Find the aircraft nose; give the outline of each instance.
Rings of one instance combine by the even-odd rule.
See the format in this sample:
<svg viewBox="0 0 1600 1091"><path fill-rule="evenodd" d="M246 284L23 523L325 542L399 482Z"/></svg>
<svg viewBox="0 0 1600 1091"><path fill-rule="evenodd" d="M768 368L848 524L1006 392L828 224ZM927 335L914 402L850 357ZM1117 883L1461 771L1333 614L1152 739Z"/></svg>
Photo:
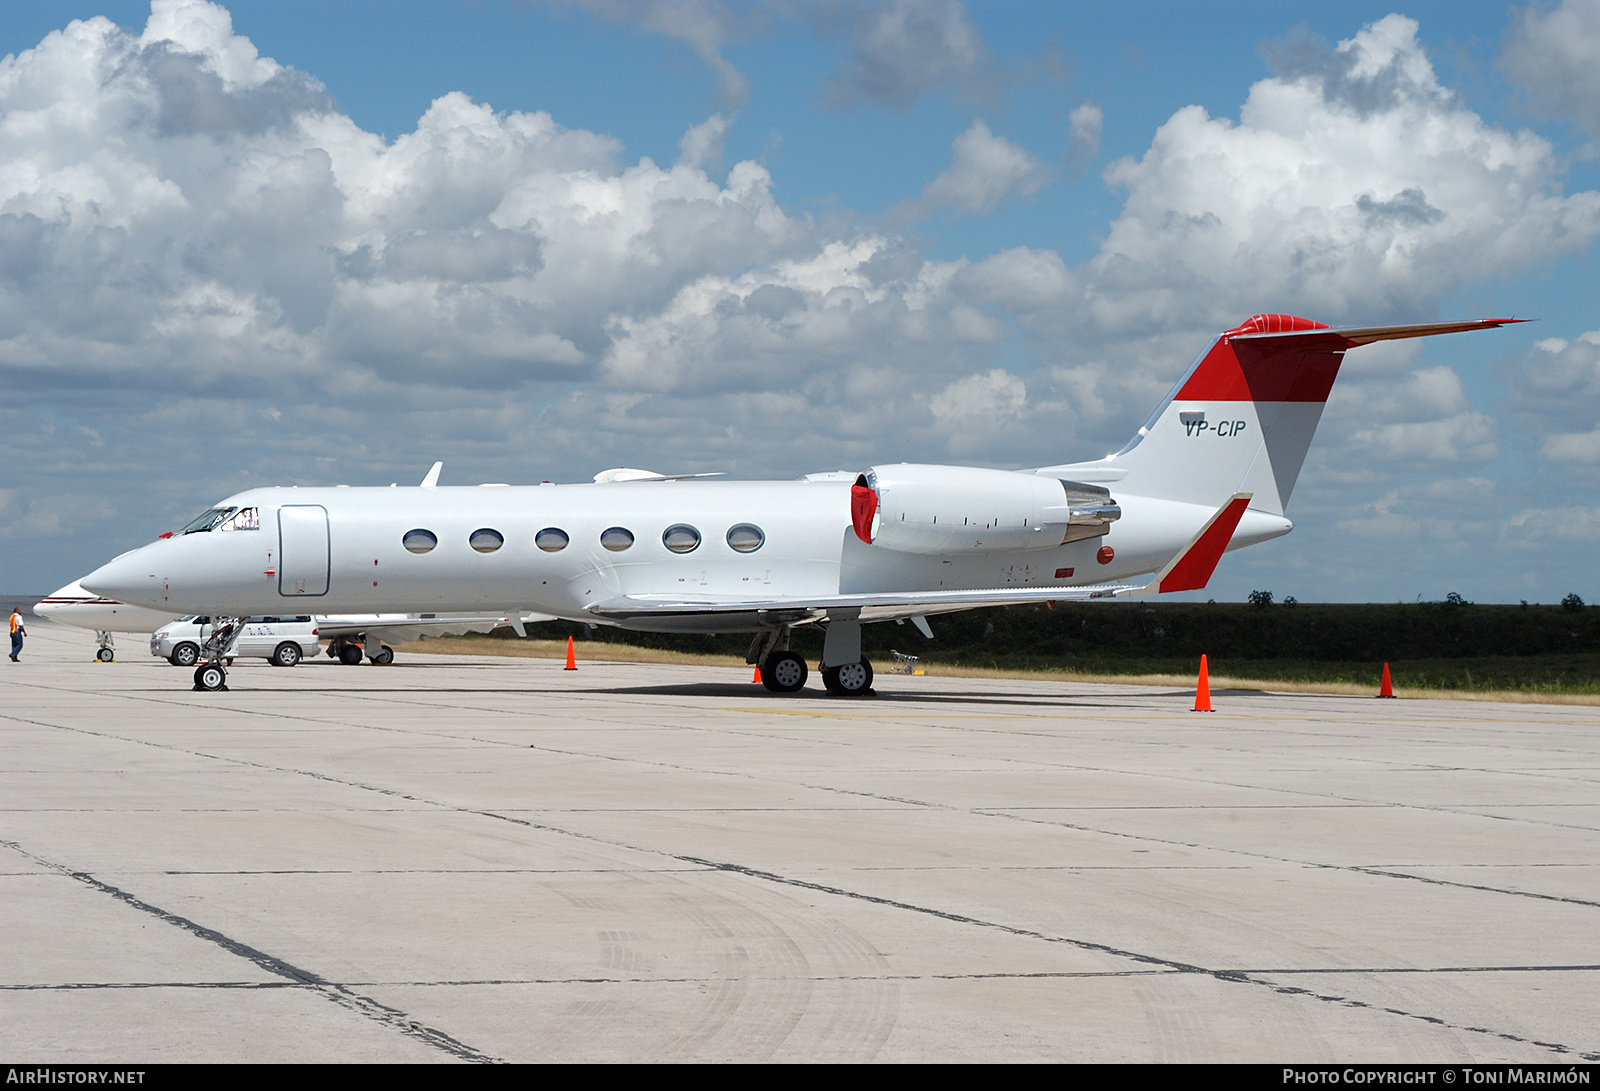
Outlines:
<svg viewBox="0 0 1600 1091"><path fill-rule="evenodd" d="M157 574L150 571L147 558L140 556L140 549L114 559L83 578L80 583L88 592L127 603L161 608L164 581Z"/></svg>

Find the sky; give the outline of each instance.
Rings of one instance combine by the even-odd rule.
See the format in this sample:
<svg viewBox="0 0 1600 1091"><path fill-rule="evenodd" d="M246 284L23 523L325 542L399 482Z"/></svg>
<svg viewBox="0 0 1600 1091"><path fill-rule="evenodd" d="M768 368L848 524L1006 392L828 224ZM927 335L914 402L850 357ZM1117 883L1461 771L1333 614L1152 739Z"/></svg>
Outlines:
<svg viewBox="0 0 1600 1091"><path fill-rule="evenodd" d="M0 39L0 588L49 591L247 486L414 483L440 458L444 483L583 481L612 465L768 479L906 461L1018 468L1097 458L1121 446L1215 334L1258 312L1290 312L1340 326L1506 315L1538 320L1502 330L1351 351L1289 507L1294 534L1225 558L1204 596L1236 602L1257 588L1307 601L1600 600L1600 273L1600 0L1534 4L963 4L954 0L466 0L402 3L9 0Z"/></svg>

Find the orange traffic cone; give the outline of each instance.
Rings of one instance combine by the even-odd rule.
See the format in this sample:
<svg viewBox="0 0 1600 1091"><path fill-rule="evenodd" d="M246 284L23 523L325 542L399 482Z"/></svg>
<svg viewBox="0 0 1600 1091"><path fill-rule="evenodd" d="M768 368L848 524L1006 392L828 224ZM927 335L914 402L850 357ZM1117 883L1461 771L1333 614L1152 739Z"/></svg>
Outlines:
<svg viewBox="0 0 1600 1091"><path fill-rule="evenodd" d="M1385 662L1383 666L1379 698L1394 698L1389 664Z"/></svg>
<svg viewBox="0 0 1600 1091"><path fill-rule="evenodd" d="M574 638L569 635L565 670L576 670Z"/></svg>
<svg viewBox="0 0 1600 1091"><path fill-rule="evenodd" d="M752 682L758 684L762 682L762 678L760 666L758 663L754 669Z"/></svg>
<svg viewBox="0 0 1600 1091"><path fill-rule="evenodd" d="M1208 712L1213 711L1210 699L1209 680L1207 658L1203 653L1200 662L1194 710Z"/></svg>

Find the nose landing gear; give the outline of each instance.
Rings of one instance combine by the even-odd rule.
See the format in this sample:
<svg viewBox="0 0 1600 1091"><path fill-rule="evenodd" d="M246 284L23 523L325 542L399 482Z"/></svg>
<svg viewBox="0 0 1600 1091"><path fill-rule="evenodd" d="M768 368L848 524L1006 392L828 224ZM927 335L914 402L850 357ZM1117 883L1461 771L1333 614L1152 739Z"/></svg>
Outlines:
<svg viewBox="0 0 1600 1091"><path fill-rule="evenodd" d="M228 688L226 684L227 675L223 663L225 659L231 666L233 653L245 619L241 617L214 616L213 627L197 654L200 661L194 672L194 690L199 691L222 691Z"/></svg>

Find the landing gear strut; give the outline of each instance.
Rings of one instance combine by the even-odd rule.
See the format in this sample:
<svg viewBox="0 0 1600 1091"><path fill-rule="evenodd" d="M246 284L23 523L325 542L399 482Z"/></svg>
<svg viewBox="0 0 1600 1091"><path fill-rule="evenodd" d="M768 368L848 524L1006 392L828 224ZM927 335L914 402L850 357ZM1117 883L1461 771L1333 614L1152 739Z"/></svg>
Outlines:
<svg viewBox="0 0 1600 1091"><path fill-rule="evenodd" d="M870 662L861 655L861 624L858 610L842 611L830 611L830 617L825 636L821 673L826 691L833 696L875 696L872 688L873 672Z"/></svg>
<svg viewBox="0 0 1600 1091"><path fill-rule="evenodd" d="M106 631L96 631L96 637L98 645L96 659L100 662L113 662L115 657L113 633Z"/></svg>
<svg viewBox="0 0 1600 1091"><path fill-rule="evenodd" d="M232 656L245 620L241 617L227 617L213 615L213 628L202 644L198 652L199 662L193 674L195 691L212 691L227 690L227 675L223 663L225 659L231 666Z"/></svg>

